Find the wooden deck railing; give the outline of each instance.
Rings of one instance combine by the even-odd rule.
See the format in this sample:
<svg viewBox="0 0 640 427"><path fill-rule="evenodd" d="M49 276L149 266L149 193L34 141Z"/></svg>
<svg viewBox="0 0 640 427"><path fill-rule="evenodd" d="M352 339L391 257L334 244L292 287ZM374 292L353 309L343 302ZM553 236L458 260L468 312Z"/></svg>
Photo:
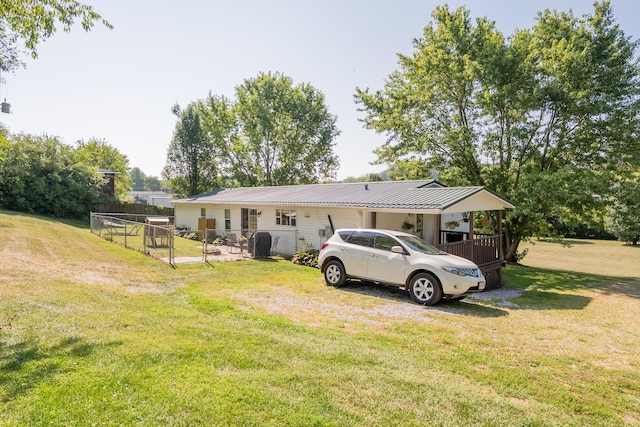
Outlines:
<svg viewBox="0 0 640 427"><path fill-rule="evenodd" d="M438 248L446 252L471 260L480 267L487 267L493 265L501 264L503 260L500 256L501 235L493 235L491 236L479 237L474 239L437 245Z"/></svg>

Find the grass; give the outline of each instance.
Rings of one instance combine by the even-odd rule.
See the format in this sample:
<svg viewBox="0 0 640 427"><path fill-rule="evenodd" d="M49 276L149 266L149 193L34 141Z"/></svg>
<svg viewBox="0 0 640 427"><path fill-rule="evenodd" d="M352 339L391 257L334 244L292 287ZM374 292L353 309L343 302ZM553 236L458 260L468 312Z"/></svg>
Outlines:
<svg viewBox="0 0 640 427"><path fill-rule="evenodd" d="M279 260L180 265L177 269L91 235L82 225L0 211L0 346L0 425L232 425L255 426L521 425L639 425L640 421L640 356L636 353L640 329L637 320L640 286L628 270L607 276L585 272L509 266L505 271L505 289L474 299L427 308L413 304L404 293L390 288L352 284L342 289L326 288L318 270ZM620 252L639 259L640 252L625 246ZM603 254L611 249L594 241Z"/></svg>
<svg viewBox="0 0 640 427"><path fill-rule="evenodd" d="M640 278L640 245L636 246L627 245L618 241L609 241L566 239L563 244L557 241L543 240L535 240L522 246L529 251L523 261L523 265L557 270L576 271L601 275Z"/></svg>

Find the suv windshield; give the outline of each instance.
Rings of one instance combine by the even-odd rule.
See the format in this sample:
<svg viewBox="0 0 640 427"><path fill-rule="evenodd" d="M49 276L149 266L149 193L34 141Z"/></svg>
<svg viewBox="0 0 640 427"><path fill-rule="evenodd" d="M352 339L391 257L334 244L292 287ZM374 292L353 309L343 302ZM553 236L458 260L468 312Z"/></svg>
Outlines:
<svg viewBox="0 0 640 427"><path fill-rule="evenodd" d="M415 251L431 255L442 255L447 253L442 251L434 246L414 236L395 236L405 244Z"/></svg>

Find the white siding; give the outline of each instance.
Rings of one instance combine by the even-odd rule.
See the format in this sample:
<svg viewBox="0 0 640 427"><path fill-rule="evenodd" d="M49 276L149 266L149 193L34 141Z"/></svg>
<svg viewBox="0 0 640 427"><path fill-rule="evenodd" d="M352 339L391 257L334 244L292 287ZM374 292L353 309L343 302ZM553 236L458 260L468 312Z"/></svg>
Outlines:
<svg viewBox="0 0 640 427"><path fill-rule="evenodd" d="M428 242L432 242L434 231L433 231L436 215L423 214L423 229L422 233L417 233L416 224L417 214L411 214L411 216L406 213L397 213L377 212L376 228L381 229L385 229L399 231L403 231L418 235ZM413 225L413 228L406 230L402 230L402 225L405 221Z"/></svg>
<svg viewBox="0 0 640 427"><path fill-rule="evenodd" d="M424 215L423 236L422 236L424 240L430 243L433 243L434 233L434 226L437 216L435 215Z"/></svg>
<svg viewBox="0 0 640 427"><path fill-rule="evenodd" d="M208 206L201 204L181 204L175 206L174 211L174 217L175 215L174 224L178 227L187 227L196 230L198 226L198 219L200 216L201 208ZM207 214L208 217L208 211Z"/></svg>
<svg viewBox="0 0 640 427"><path fill-rule="evenodd" d="M344 228L365 228L371 226L371 212L353 208L326 208L286 206L281 208L296 211L296 226L276 225L276 206L193 204L178 204L175 208L176 225L181 226L187 226L196 230L202 207L206 209L206 218L216 218L217 233L225 236L225 209L230 209L231 217L231 231L238 233L241 227L241 208L255 209L260 212L257 223L259 231L268 231L274 237L279 236L277 248L277 253L284 256L291 256L297 251L302 251L308 248L317 249L331 236L329 215L335 229ZM416 214L381 212L376 212L376 228L410 232L415 234ZM423 233L422 237L431 243L433 235L435 216L424 214ZM402 225L404 221L414 224L414 228L409 230L402 230Z"/></svg>
<svg viewBox="0 0 640 427"><path fill-rule="evenodd" d="M241 227L241 208L257 209L260 213L258 220L258 230L270 232L273 239L277 234L280 238L277 246L277 253L286 256L291 256L297 251L305 250L307 248L319 249L321 245L331 235L328 215L330 215L335 228L355 227L362 228L364 215L360 210L345 208L324 208L287 206L282 209L296 210L296 226L276 225L276 207L270 206L216 205L212 204L177 204L175 208L176 225L181 226L186 226L196 230L202 207L206 208L206 218L216 218L217 233L224 234L224 209L231 209L231 230L237 232ZM325 235L321 236L320 229Z"/></svg>
<svg viewBox="0 0 640 427"><path fill-rule="evenodd" d="M379 212L376 216L376 228L381 229L393 230L398 231L406 231L401 229L403 221L409 222L415 225L415 216L411 217L404 213L399 213Z"/></svg>
<svg viewBox="0 0 640 427"><path fill-rule="evenodd" d="M297 221L298 237L297 250L304 250L307 246L314 249L318 249L331 235L329 216L331 216L331 220L335 229L351 227L363 228L363 212L355 209L341 208L314 208L302 207L297 209ZM325 236L321 236L322 232Z"/></svg>

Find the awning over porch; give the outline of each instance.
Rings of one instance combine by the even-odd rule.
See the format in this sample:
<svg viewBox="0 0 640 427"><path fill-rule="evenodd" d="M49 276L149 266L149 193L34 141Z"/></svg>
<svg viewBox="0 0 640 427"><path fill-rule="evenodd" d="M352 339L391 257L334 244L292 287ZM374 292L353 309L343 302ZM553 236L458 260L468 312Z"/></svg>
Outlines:
<svg viewBox="0 0 640 427"><path fill-rule="evenodd" d="M512 204L493 194L484 187L443 187L409 188L403 189L393 194L388 194L383 198L369 202L366 207L376 211L409 211L413 213L434 214L481 211L499 211L514 208Z"/></svg>

